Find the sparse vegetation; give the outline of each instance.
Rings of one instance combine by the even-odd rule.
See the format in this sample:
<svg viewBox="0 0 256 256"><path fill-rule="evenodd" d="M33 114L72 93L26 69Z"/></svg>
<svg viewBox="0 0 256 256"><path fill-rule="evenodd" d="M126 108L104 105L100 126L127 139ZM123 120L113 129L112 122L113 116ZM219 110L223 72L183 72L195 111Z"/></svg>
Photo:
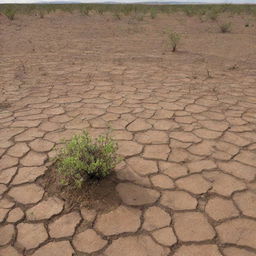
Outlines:
<svg viewBox="0 0 256 256"><path fill-rule="evenodd" d="M218 17L218 11L213 9L213 11L212 9L209 13L208 11L207 17L211 20L214 21L216 21Z"/></svg>
<svg viewBox="0 0 256 256"><path fill-rule="evenodd" d="M227 69L230 70L235 70L239 69L239 68L238 64L235 64L231 66Z"/></svg>
<svg viewBox="0 0 256 256"><path fill-rule="evenodd" d="M39 10L39 16L42 20L44 17L44 10Z"/></svg>
<svg viewBox="0 0 256 256"><path fill-rule="evenodd" d="M52 12L55 12L56 10L54 6L48 5L50 6L46 6L46 10L48 14Z"/></svg>
<svg viewBox="0 0 256 256"><path fill-rule="evenodd" d="M21 5L14 4L10 5L2 4L4 5L0 5L0 12L4 14L7 12L6 16L11 18L12 17L14 18L15 13L27 14L38 13L39 10L43 10L46 13L56 12L54 11L59 10L66 12L80 11L81 15L88 15L91 10L101 15L102 15L106 12L110 12L113 13L117 12L126 16L135 13L144 13L143 18L147 14L149 14L151 18L155 18L157 13L163 13L170 14L176 12L182 12L189 16L205 16L212 20L216 20L219 15L225 12L232 14L247 14L256 15L256 5L230 5L226 4L220 5L196 5L198 6L190 5L151 5L129 4L115 4L111 5L107 4L49 4L39 5L35 4Z"/></svg>
<svg viewBox="0 0 256 256"><path fill-rule="evenodd" d="M194 9L195 9L194 6L186 6L184 9L184 13L188 16L190 17L194 15L196 12Z"/></svg>
<svg viewBox="0 0 256 256"><path fill-rule="evenodd" d="M172 51L173 52L175 52L178 44L179 43L181 38L180 35L176 32L167 32L168 36L168 40L170 47L171 45Z"/></svg>
<svg viewBox="0 0 256 256"><path fill-rule="evenodd" d="M0 102L0 110L3 109L4 109L8 108L12 105L6 101L2 101L4 102Z"/></svg>
<svg viewBox="0 0 256 256"><path fill-rule="evenodd" d="M81 15L88 16L89 16L90 8L87 6L82 6L80 10Z"/></svg>
<svg viewBox="0 0 256 256"><path fill-rule="evenodd" d="M3 12L6 17L10 20L14 20L15 15L16 13L16 9L14 8L6 8Z"/></svg>
<svg viewBox="0 0 256 256"><path fill-rule="evenodd" d="M231 31L231 23L224 23L219 25L220 29L221 32L224 33L230 33Z"/></svg>
<svg viewBox="0 0 256 256"><path fill-rule="evenodd" d="M113 17L117 20L121 20L121 15L117 12L116 11L113 15Z"/></svg>
<svg viewBox="0 0 256 256"><path fill-rule="evenodd" d="M136 20L139 21L143 21L144 19L144 14L143 13L140 13L136 14Z"/></svg>
<svg viewBox="0 0 256 256"><path fill-rule="evenodd" d="M64 12L68 12L68 13L72 14L74 10L74 7L72 6L69 7L68 5L64 5L62 9Z"/></svg>
<svg viewBox="0 0 256 256"><path fill-rule="evenodd" d="M103 15L105 10L104 10L103 6L102 8L97 8L96 11L98 14Z"/></svg>
<svg viewBox="0 0 256 256"><path fill-rule="evenodd" d="M209 69L207 68L206 67L206 72L207 74L206 79L210 79L214 77L212 76Z"/></svg>
<svg viewBox="0 0 256 256"><path fill-rule="evenodd" d="M117 145L108 135L104 136L99 136L98 138L94 139L88 135L89 134L85 131L80 135L75 135L70 141L66 142L65 147L61 149L59 154L56 159L56 164L57 170L61 178L62 183L66 185L77 188L81 188L88 179L101 179L109 175L113 169L119 161L119 159L116 154L117 149Z"/></svg>
<svg viewBox="0 0 256 256"><path fill-rule="evenodd" d="M153 8L150 10L150 15L151 19L155 19L157 15L157 10Z"/></svg>

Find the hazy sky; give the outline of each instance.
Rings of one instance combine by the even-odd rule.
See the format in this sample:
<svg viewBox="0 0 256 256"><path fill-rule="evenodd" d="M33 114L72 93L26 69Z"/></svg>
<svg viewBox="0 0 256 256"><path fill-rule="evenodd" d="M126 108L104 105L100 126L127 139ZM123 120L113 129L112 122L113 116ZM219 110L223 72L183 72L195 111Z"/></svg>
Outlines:
<svg viewBox="0 0 256 256"><path fill-rule="evenodd" d="M206 3L236 3L240 4L245 3L251 3L256 4L256 0L73 0L75 2L88 3L107 2L131 3L138 2L136 3L151 2L161 2L161 3L174 1L175 2L184 2L193 3L197 2ZM0 4L3 3L35 3L42 2L40 3L60 2L67 1L72 2L72 0L4 0L0 0Z"/></svg>

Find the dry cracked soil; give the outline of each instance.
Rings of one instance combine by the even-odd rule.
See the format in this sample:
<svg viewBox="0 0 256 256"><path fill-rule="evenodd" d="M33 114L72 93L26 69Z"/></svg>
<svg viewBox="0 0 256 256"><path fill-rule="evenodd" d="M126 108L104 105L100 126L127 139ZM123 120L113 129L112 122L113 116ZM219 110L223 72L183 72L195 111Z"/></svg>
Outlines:
<svg viewBox="0 0 256 256"><path fill-rule="evenodd" d="M110 14L84 16L57 12L43 17L18 15L13 22L0 15L0 96L0 256L69 256L74 255L121 256L256 256L256 70L255 17L222 15L217 22L211 21L201 22L198 17L188 17L181 14L159 15L153 20L146 16L142 22L132 21L128 16L116 21ZM50 164L49 159L54 156L53 146L59 147L62 139L66 139L86 128L93 137L106 132L110 126L112 135L119 145L118 153L125 158L115 169L118 182L114 190L121 202L107 211L100 211L82 206L74 210L68 208L65 200L57 195L49 194L38 181L44 176ZM163 31L168 27L183 35L177 53L171 53L166 44ZM232 32L224 34L219 32L218 22L232 21ZM249 18L251 26L245 28L245 23Z"/></svg>

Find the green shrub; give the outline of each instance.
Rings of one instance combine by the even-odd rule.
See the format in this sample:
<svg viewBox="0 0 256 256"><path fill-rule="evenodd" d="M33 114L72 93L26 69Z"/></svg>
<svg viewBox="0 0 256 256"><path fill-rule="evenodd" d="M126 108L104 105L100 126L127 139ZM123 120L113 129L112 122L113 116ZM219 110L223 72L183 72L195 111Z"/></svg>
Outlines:
<svg viewBox="0 0 256 256"><path fill-rule="evenodd" d="M187 16L192 17L194 14L194 10L192 8L186 7L188 8L184 8L184 12Z"/></svg>
<svg viewBox="0 0 256 256"><path fill-rule="evenodd" d="M114 12L113 15L113 17L117 20L121 20L121 16L118 12Z"/></svg>
<svg viewBox="0 0 256 256"><path fill-rule="evenodd" d="M13 8L7 8L4 12L5 16L10 20L14 20L15 14L16 14L16 10Z"/></svg>
<svg viewBox="0 0 256 256"><path fill-rule="evenodd" d="M133 10L133 6L131 5L122 5L121 12L126 16L127 16L131 14Z"/></svg>
<svg viewBox="0 0 256 256"><path fill-rule="evenodd" d="M42 20L44 17L44 10L40 9L39 12L39 16Z"/></svg>
<svg viewBox="0 0 256 256"><path fill-rule="evenodd" d="M90 8L87 6L82 6L80 10L81 15L85 16L89 16Z"/></svg>
<svg viewBox="0 0 256 256"><path fill-rule="evenodd" d="M151 19L155 19L157 15L157 9L153 8L150 10L150 15Z"/></svg>
<svg viewBox="0 0 256 256"><path fill-rule="evenodd" d="M65 4L61 6L60 9L65 12L67 12L71 14L73 13L73 8L75 8L71 5Z"/></svg>
<svg viewBox="0 0 256 256"><path fill-rule="evenodd" d="M178 44L179 43L181 38L179 34L175 32L169 32L168 35L168 40L170 47L171 45L172 51L173 52L175 52Z"/></svg>
<svg viewBox="0 0 256 256"><path fill-rule="evenodd" d="M212 11L211 9L210 13L209 11L207 15L208 19L213 20L211 21L216 21L218 18L218 11L213 9Z"/></svg>
<svg viewBox="0 0 256 256"><path fill-rule="evenodd" d="M118 148L117 145L108 135L104 136L99 136L98 138L94 139L91 138L85 130L81 135L75 135L71 140L66 142L64 148L60 150L59 154L56 158L56 164L57 170L61 178L61 182L66 185L70 185L76 188L81 188L87 180L92 179L101 179L109 175L113 169L120 160L117 156L116 152Z"/></svg>
<svg viewBox="0 0 256 256"><path fill-rule="evenodd" d="M231 32L231 23L226 23L219 25L219 26L222 33L227 33Z"/></svg>
<svg viewBox="0 0 256 256"><path fill-rule="evenodd" d="M104 10L103 7L98 6L100 7L96 10L99 15L103 15L104 14Z"/></svg>
<svg viewBox="0 0 256 256"><path fill-rule="evenodd" d="M46 10L47 14L51 14L49 13L54 12L56 11L56 7L53 5L45 5L44 7Z"/></svg>

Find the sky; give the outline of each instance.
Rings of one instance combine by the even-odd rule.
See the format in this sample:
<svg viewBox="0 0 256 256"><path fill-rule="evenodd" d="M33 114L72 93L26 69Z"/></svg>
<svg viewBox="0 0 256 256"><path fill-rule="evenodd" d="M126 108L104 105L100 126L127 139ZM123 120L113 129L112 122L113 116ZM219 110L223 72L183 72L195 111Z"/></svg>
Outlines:
<svg viewBox="0 0 256 256"><path fill-rule="evenodd" d="M169 2L178 2L195 3L199 3L197 2L204 3L212 3L216 4L221 3L225 3L244 4L242 3L256 4L256 0L0 0L0 4L9 3L39 3L37 2L44 3L48 3L55 2L53 3L60 2L68 1L70 2L75 1L73 2L90 3L110 2L123 3L131 3L156 2L162 3Z"/></svg>

